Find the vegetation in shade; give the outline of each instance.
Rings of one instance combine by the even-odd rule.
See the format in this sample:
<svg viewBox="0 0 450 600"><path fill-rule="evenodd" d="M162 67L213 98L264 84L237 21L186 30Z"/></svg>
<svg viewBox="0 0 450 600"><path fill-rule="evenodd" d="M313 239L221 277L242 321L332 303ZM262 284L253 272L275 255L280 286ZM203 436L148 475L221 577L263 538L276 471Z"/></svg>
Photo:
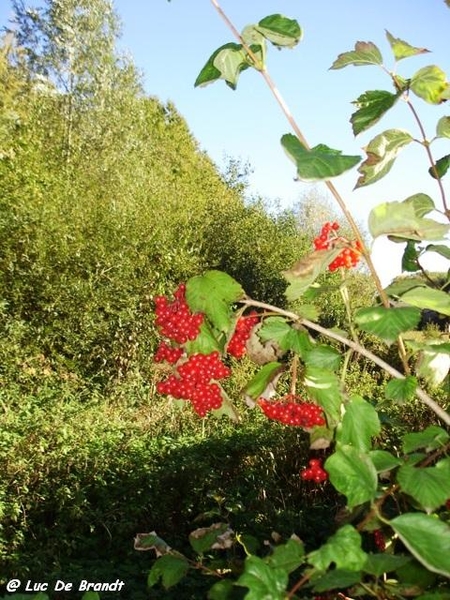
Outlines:
<svg viewBox="0 0 450 600"><path fill-rule="evenodd" d="M241 598L366 597L446 600L448 596L450 520L448 275L425 272L421 260L427 251L448 259L448 206L442 181L448 171L448 155L433 159L433 139L449 139L449 116L440 114L431 140L396 128L379 133L365 146L365 157L347 155L322 143L310 148L297 125L280 140L300 179L324 182L349 221L346 226L313 187L299 209L271 212L262 199L245 199L245 170L232 159L223 175L199 149L177 108L145 95L134 65L115 50L121 23L107 0L47 0L36 10L12 0L17 27L3 38L0 50L0 273L2 345L0 351L0 518L1 594L9 579L125 581L122 598ZM430 175L438 184L438 200L422 193L375 207L369 217L368 234L404 244L403 276L382 290L373 268L365 238L329 179L358 166L357 187L372 184L388 174L399 153L418 143L426 148ZM372 128L402 98L410 107L423 101L444 112L450 89L445 73L437 66L423 67L407 80L389 70L376 43L358 41L352 50L340 54L331 68L371 65L383 69L390 78L391 90L364 91L355 101L351 124L355 135ZM234 91L247 70L255 67L268 82L266 60L270 48L294 48L303 37L297 20L272 13L211 54L195 83L200 87L221 79ZM429 52L386 32L395 63ZM116 596L92 591L83 600ZM54 596L45 590L35 600Z"/></svg>

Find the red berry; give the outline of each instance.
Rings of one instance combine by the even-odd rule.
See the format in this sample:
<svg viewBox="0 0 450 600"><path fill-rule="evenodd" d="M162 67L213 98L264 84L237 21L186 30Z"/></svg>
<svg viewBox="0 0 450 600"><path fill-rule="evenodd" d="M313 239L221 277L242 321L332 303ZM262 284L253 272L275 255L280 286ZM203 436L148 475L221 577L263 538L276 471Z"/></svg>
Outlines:
<svg viewBox="0 0 450 600"><path fill-rule="evenodd" d="M240 317L237 322L232 336L227 346L227 352L236 358L240 358L246 354L246 343L250 336L252 330L259 320L258 314L254 311L246 315Z"/></svg>
<svg viewBox="0 0 450 600"><path fill-rule="evenodd" d="M297 402L297 399L302 400L294 395L287 395L275 401L269 401L263 398L259 399L258 403L264 413L269 419L274 420L287 425L302 427L307 429L326 424L323 414L322 408L317 405L303 401Z"/></svg>

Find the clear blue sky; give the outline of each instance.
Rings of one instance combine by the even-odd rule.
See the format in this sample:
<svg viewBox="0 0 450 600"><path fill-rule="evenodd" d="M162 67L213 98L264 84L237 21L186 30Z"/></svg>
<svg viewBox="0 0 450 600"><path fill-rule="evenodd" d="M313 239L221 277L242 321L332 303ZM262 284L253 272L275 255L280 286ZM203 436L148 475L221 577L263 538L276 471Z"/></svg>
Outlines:
<svg viewBox="0 0 450 600"><path fill-rule="evenodd" d="M297 19L303 30L303 40L295 49L279 51L269 48L269 71L311 145L323 143L349 154L362 154L362 148L378 133L392 127L408 129L414 137L419 134L405 105L400 103L373 128L354 139L349 121L353 109L351 102L366 90L391 89L389 79L376 67L350 67L335 72L328 69L339 53L352 49L356 40L373 41L381 49L387 68L394 67L384 29L414 45L428 48L432 53L399 62L398 72L407 77L425 65L436 64L450 74L450 10L442 0L379 0L375 3L356 0L260 0L253 2L238 0L221 0L221 6L239 30L269 14L278 13ZM222 165L225 154L250 162L254 171L250 179L253 191L269 199L279 199L282 206L290 206L309 189L308 185L294 182L295 167L285 156L279 142L281 135L291 131L259 73L248 71L242 74L237 91L232 91L221 81L203 88L194 89L193 85L198 73L212 52L233 38L209 0L115 0L115 6L124 26L120 47L129 52L142 72L146 91L164 101L171 99L186 120L194 136L215 162ZM358 174L354 171L335 180L336 185L357 217L365 224L370 208L387 200L402 200L417 192L427 192L438 202L437 186L427 173L428 166L422 148L409 146L403 152L389 175L379 183L352 192ZM382 244L375 254L385 282L398 271L399 247ZM416 105L424 120L429 138L433 137L436 120L450 113L450 106L430 107L418 99ZM9 0L0 0L0 24L6 24L10 8ZM434 145L437 158L449 152L448 139ZM428 264L429 268L443 266Z"/></svg>

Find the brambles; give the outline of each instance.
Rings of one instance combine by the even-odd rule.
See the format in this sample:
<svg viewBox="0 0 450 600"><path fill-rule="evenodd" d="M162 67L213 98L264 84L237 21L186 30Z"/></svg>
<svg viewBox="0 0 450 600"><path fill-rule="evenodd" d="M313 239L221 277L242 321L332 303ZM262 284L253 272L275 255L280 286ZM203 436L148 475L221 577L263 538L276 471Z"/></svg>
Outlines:
<svg viewBox="0 0 450 600"><path fill-rule="evenodd" d="M227 352L236 358L242 358L246 352L246 343L250 336L252 328L259 322L259 318L256 312L253 311L247 315L242 316L238 319L235 330L227 346Z"/></svg>
<svg viewBox="0 0 450 600"><path fill-rule="evenodd" d="M357 265L360 259L362 249L361 244L358 240L351 242L342 236L338 236L337 232L340 227L338 223L334 222L333 223L327 222L322 227L320 235L315 238L313 242L316 250L328 250L338 245L345 245L341 253L329 264L328 269L334 271L339 268L351 268Z"/></svg>
<svg viewBox="0 0 450 600"><path fill-rule="evenodd" d="M159 328L162 335L180 344L184 344L189 340L193 340L198 336L204 317L203 313L192 313L186 302L185 296L186 286L181 283L174 293L174 298L173 302L169 302L167 298L163 296L159 296L155 298L155 312L157 317L155 323Z"/></svg>
<svg viewBox="0 0 450 600"><path fill-rule="evenodd" d="M269 401L263 398L259 399L258 403L264 413L269 419L274 420L287 425L301 427L308 429L318 426L325 425L326 422L324 418L322 409L317 405L306 402L297 402L298 397L290 394L281 398L276 401Z"/></svg>
<svg viewBox="0 0 450 600"><path fill-rule="evenodd" d="M321 459L311 459L309 462L309 467L304 469L300 474L301 478L306 481L309 480L313 481L316 483L322 483L328 479L328 474L323 468Z"/></svg>

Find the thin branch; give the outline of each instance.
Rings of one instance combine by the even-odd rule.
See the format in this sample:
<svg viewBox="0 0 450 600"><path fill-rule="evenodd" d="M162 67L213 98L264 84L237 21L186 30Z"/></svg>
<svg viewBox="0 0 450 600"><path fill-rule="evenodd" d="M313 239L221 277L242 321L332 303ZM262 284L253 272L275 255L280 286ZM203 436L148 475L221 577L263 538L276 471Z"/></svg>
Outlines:
<svg viewBox="0 0 450 600"><path fill-rule="evenodd" d="M385 371L392 377L398 379L405 379L405 376L378 356L367 349L359 343L344 337L294 313L262 302L251 299L241 300L244 305L262 308L283 316L319 333L328 338L339 342L350 348L359 354L366 357ZM448 413L421 388L417 388L415 392L417 397L425 404L444 422L450 427L450 414Z"/></svg>

